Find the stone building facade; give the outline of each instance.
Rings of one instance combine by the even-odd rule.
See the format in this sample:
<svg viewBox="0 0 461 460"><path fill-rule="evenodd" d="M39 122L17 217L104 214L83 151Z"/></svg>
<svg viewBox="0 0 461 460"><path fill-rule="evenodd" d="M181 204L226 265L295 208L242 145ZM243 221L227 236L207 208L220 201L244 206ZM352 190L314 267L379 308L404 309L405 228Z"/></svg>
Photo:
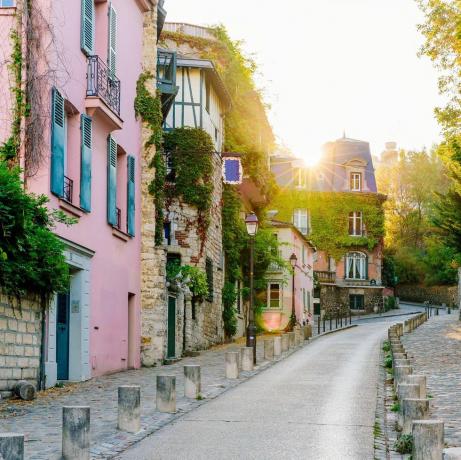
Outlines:
<svg viewBox="0 0 461 460"><path fill-rule="evenodd" d="M22 300L21 307L15 306L4 296L0 294L0 397L11 397L14 385L20 380L25 380L36 385L39 373L40 361L41 333L41 308L37 302L26 298Z"/></svg>

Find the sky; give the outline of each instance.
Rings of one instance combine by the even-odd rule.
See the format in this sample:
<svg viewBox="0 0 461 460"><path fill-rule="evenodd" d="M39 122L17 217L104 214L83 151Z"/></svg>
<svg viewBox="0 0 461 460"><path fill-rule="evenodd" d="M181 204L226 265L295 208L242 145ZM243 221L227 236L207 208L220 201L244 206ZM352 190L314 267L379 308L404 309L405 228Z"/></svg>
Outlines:
<svg viewBox="0 0 461 460"><path fill-rule="evenodd" d="M423 40L416 26L424 20L414 0L170 0L166 0L167 22L186 22L203 26L221 23L226 26L232 39L244 41L243 49L248 55L252 55L259 66L256 85L264 91L265 101L271 105L269 117L279 142L290 148L295 155L311 163L320 155L321 147L325 142L339 138L345 132L347 137L369 141L374 155L383 151L385 141L396 141L400 149L414 149L429 148L440 139L440 130L433 116L434 107L443 104L437 89L437 74L430 60L416 56Z"/></svg>

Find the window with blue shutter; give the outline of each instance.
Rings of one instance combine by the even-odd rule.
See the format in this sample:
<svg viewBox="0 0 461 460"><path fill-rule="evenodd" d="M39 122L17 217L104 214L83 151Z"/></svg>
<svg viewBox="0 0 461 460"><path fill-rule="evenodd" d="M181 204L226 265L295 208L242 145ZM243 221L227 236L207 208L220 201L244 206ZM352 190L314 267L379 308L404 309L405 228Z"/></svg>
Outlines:
<svg viewBox="0 0 461 460"><path fill-rule="evenodd" d="M129 155L127 159L127 218L127 232L130 236L134 236L135 232L135 159L133 156Z"/></svg>
<svg viewBox="0 0 461 460"><path fill-rule="evenodd" d="M107 146L108 159L107 160L107 217L108 223L114 226L117 226L117 216L116 199L117 177L117 144L110 134L108 137Z"/></svg>
<svg viewBox="0 0 461 460"><path fill-rule="evenodd" d="M51 151L51 192L61 197L64 195L64 174L65 152L66 135L65 130L65 116L64 99L59 91L55 88L52 89L52 118Z"/></svg>
<svg viewBox="0 0 461 460"><path fill-rule="evenodd" d="M109 22L108 45L108 65L111 75L114 76L116 75L116 53L117 31L117 14L112 4L110 4L109 9Z"/></svg>
<svg viewBox="0 0 461 460"><path fill-rule="evenodd" d="M95 27L94 25L95 21L94 0L82 0L81 13L81 48L84 53L89 56L94 54L94 43Z"/></svg>
<svg viewBox="0 0 461 460"><path fill-rule="evenodd" d="M81 118L81 159L80 182L80 207L87 212L91 212L91 171L92 149L92 119L82 113Z"/></svg>

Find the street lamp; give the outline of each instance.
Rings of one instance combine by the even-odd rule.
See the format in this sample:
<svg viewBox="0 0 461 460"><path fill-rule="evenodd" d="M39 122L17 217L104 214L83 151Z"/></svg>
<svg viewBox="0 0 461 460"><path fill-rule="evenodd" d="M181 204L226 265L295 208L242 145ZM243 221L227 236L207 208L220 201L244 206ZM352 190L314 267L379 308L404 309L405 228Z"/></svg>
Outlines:
<svg viewBox="0 0 461 460"><path fill-rule="evenodd" d="M292 311L290 321L290 328L292 331L296 323L295 300L295 269L297 261L297 257L295 253L292 253L292 254L289 259L291 266L293 270L292 275Z"/></svg>
<svg viewBox="0 0 461 460"><path fill-rule="evenodd" d="M253 347L253 359L255 365L256 363L256 330L254 310L254 288L253 284L254 268L254 239L258 229L258 217L253 213L246 216L245 223L250 239L250 300L249 321L246 333L246 347Z"/></svg>

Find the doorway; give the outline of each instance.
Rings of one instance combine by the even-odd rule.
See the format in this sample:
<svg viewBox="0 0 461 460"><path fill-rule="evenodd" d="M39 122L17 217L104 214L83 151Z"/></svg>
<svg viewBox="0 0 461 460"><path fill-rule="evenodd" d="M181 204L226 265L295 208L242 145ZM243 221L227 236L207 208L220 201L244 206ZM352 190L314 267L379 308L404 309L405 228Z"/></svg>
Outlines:
<svg viewBox="0 0 461 460"><path fill-rule="evenodd" d="M56 351L57 373L57 380L69 380L69 347L70 317L70 292L66 293L61 293L57 295L56 327Z"/></svg>
<svg viewBox="0 0 461 460"><path fill-rule="evenodd" d="M350 294L349 298L350 300L350 309L353 310L364 310L364 295L358 294Z"/></svg>
<svg viewBox="0 0 461 460"><path fill-rule="evenodd" d="M167 349L167 358L174 358L176 355L176 298L173 296L168 296L168 326Z"/></svg>

